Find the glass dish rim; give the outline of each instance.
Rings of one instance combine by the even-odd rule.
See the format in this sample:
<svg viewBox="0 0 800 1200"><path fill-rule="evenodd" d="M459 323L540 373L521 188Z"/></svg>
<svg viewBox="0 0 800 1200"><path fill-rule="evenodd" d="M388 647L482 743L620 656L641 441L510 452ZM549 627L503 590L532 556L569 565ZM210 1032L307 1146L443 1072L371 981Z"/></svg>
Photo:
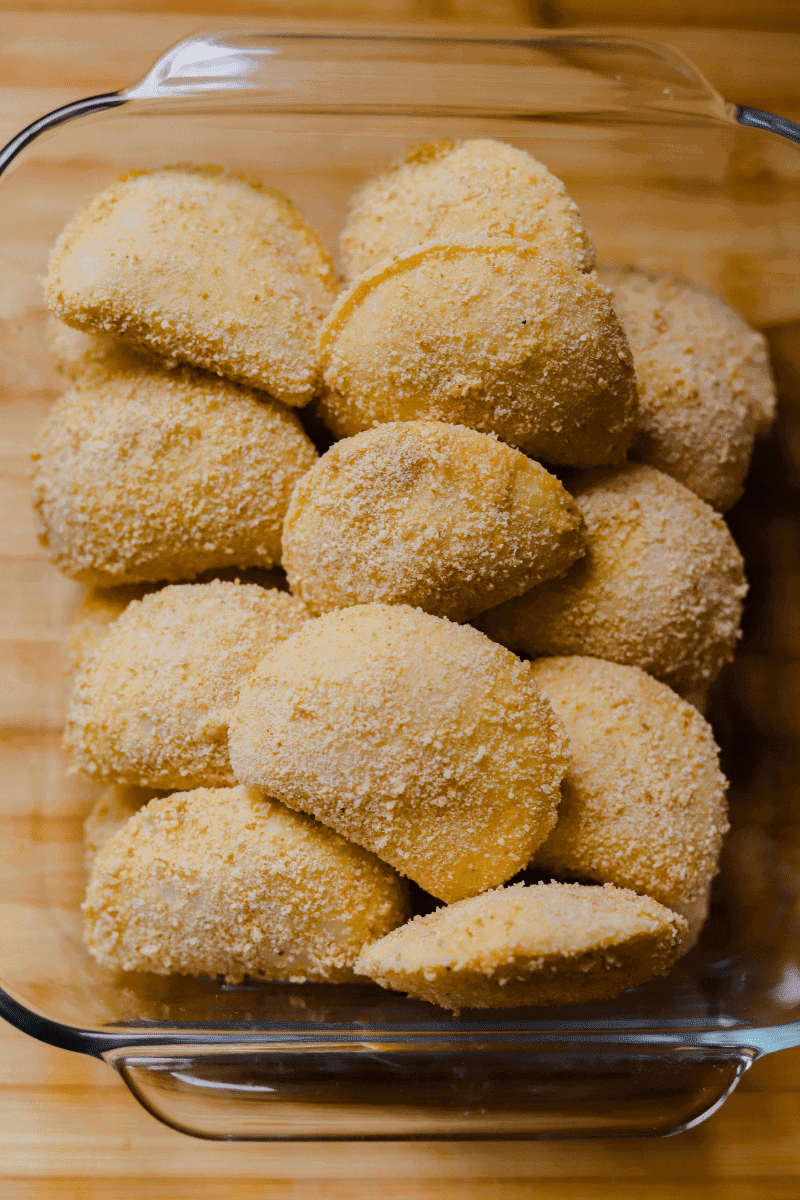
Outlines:
<svg viewBox="0 0 800 1200"><path fill-rule="evenodd" d="M751 1051L757 1056L800 1045L800 1019L765 1027L745 1022L709 1028L710 1020L662 1022L660 1029L648 1028L645 1020L616 1027L612 1021L461 1021L451 1024L433 1020L411 1024L387 1023L385 1028L354 1021L309 1026L285 1021L211 1025L194 1022L141 1022L88 1028L56 1021L27 1006L0 986L0 1016L20 1030L49 1045L100 1057L127 1049L243 1047L269 1049L270 1045L285 1042L359 1045L365 1042L474 1044L478 1042L528 1041L533 1045L564 1043L603 1046L689 1047ZM116 91L90 96L57 108L27 125L0 150L0 176L39 136L80 117L153 99L146 86L160 67L181 50L223 40L231 42L249 37L286 43L292 40L333 44L358 42L497 47L545 45L646 48L690 67L695 80L720 99L694 64L672 48L648 39L575 31L531 30L520 36L488 35L484 32L452 33L414 32L413 28L387 27L380 30L314 32L258 29L211 32L183 39L159 57L142 82ZM766 131L800 144L800 125L773 113L723 101L725 116L710 113L698 120L736 123ZM205 96L233 92L238 85L219 79L203 88ZM158 97L168 104L179 94ZM561 111L556 105L548 111L555 116Z"/></svg>
<svg viewBox="0 0 800 1200"><path fill-rule="evenodd" d="M22 129L0 150L0 177L5 172L17 156L43 134L74 119L128 104L145 98L147 83L156 75L157 71L180 51L210 43L256 37L287 43L292 40L333 43L366 42L389 44L405 42L409 44L499 46L591 45L603 49L613 45L644 48L659 52L664 59L671 58L690 67L697 81L713 93L714 89L691 61L673 48L648 39L578 31L532 30L523 36L487 36L484 32L449 34L416 33L400 28L358 32L342 30L329 32L242 30L209 32L183 39L160 55L141 82L114 92L103 93L79 99L45 114ZM730 120L742 125L763 129L800 144L800 125L780 115L746 106L724 102ZM212 90L221 93L234 90L235 84L217 80Z"/></svg>

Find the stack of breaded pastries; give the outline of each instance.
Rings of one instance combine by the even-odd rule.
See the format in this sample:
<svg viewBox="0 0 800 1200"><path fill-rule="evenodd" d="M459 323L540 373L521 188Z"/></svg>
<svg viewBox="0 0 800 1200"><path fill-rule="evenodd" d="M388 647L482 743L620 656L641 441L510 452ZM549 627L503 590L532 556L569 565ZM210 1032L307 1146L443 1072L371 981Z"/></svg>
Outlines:
<svg viewBox="0 0 800 1200"><path fill-rule="evenodd" d="M221 168L181 166L125 175L81 208L54 245L46 285L56 363L73 385L54 406L35 446L34 493L42 540L57 567L89 587L72 630L73 695L64 738L72 769L107 787L86 822L85 940L90 953L110 970L298 981L371 980L452 1009L606 1000L668 969L698 941L727 823L724 779L712 730L701 714L707 689L734 652L746 587L741 558L721 514L740 495L755 436L768 431L776 406L764 340L724 303L682 280L621 265L595 268L592 240L561 182L522 149L482 139L424 145L365 185L352 201L341 238L340 281L322 243L286 196Z"/></svg>

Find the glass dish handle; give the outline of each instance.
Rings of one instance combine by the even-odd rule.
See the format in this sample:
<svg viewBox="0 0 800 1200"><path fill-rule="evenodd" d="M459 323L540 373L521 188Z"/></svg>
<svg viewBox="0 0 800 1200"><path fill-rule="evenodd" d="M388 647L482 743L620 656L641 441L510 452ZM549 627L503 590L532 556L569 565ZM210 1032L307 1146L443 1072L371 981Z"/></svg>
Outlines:
<svg viewBox="0 0 800 1200"><path fill-rule="evenodd" d="M21 131L0 152L0 175L37 137L69 121L129 103L162 104L188 99L201 102L225 94L228 103L243 103L283 111L397 110L397 86L404 95L408 64L395 58L398 46L415 45L424 56L415 62L420 84L414 110L451 115L464 108L456 99L464 91L459 56L483 45L504 46L503 39L451 37L443 40L450 49L449 75L440 63L434 70L424 59L425 38L415 39L404 33L348 34L334 39L350 47L348 58L325 66L307 48L328 38L232 32L186 39L163 54L141 81L124 90L77 100L42 117ZM637 111L662 120L691 114L706 120L732 121L772 132L800 144L800 127L788 119L756 109L725 103L691 62L668 47L636 39L532 31L524 42L532 57L529 64L519 64L506 100L509 115L532 117L557 111L565 96L557 84L563 77L577 84L578 108L584 115L596 112ZM591 56L594 49L602 51L602 64ZM480 72L481 66L471 62L469 69Z"/></svg>
<svg viewBox="0 0 800 1200"><path fill-rule="evenodd" d="M761 110L747 107L739 106L736 112L736 119L740 124L757 128L764 129L800 144L800 126L784 117Z"/></svg>
<svg viewBox="0 0 800 1200"><path fill-rule="evenodd" d="M104 1053L148 1112L179 1131L208 1139L273 1141L318 1140L505 1140L664 1136L690 1128L717 1110L758 1055L753 1049L688 1045L492 1043L481 1045L468 1041L339 1042L322 1039L316 1045L273 1042L267 1045L130 1047Z"/></svg>

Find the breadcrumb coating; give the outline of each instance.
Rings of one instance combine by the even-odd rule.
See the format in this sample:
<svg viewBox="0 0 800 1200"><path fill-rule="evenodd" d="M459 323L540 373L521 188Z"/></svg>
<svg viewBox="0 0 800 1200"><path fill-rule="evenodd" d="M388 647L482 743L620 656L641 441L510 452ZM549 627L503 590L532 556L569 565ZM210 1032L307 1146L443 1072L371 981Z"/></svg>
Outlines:
<svg viewBox="0 0 800 1200"><path fill-rule="evenodd" d="M282 554L291 588L315 614L370 601L407 604L460 622L565 570L583 552L583 520L571 497L555 477L519 452L472 429L430 421L384 424L332 446L296 486L283 527Z"/></svg>
<svg viewBox="0 0 800 1200"><path fill-rule="evenodd" d="M338 437L354 435L379 423L428 417L492 434L539 460L585 467L621 460L633 434L637 400L631 354L608 294L593 274L544 258L533 244L517 241L430 243L384 262L362 276L338 299L319 335L324 386L319 403L321 416Z"/></svg>
<svg viewBox="0 0 800 1200"><path fill-rule="evenodd" d="M170 369L142 361L132 366L90 370L54 405L34 446L34 501L42 529L40 539L56 566L75 579L101 586L149 581L190 579L207 570L231 565L271 567L280 561L280 532L294 484L317 460L317 452L292 413L259 393L187 368Z"/></svg>
<svg viewBox="0 0 800 1200"><path fill-rule="evenodd" d="M143 357L151 361L153 356L134 349L120 337L87 333L69 326L52 315L48 320L46 328L46 339L56 370L73 381L99 366L106 369L123 368L138 365ZM175 366L174 360L158 359L162 366Z"/></svg>
<svg viewBox="0 0 800 1200"><path fill-rule="evenodd" d="M161 589L165 583L123 585L115 588L88 588L76 609L68 633L67 657L69 671L75 675L82 670L105 636L111 623L127 608L131 601ZM288 590L285 577L280 570L222 568L216 571L204 573L196 582L208 582L216 578L232 582L253 583L267 589Z"/></svg>
<svg viewBox="0 0 800 1200"><path fill-rule="evenodd" d="M131 603L115 621L77 679L63 737L73 768L99 781L165 789L225 786L236 782L230 770L226 735L227 721L242 684L265 653L300 629L309 616L301 602L287 594L250 585L215 581L205 584L172 585Z"/></svg>
<svg viewBox="0 0 800 1200"><path fill-rule="evenodd" d="M533 683L528 666L474 630L406 606L370 604L327 614L308 623L293 639L264 657L242 693L228 730L231 762L237 781L261 787L291 807L307 811L349 839L373 852L447 903L504 882L525 865L555 824L560 782L567 764L563 728Z"/></svg>
<svg viewBox="0 0 800 1200"><path fill-rule="evenodd" d="M575 203L569 198L562 182L527 152L490 138L464 141L442 140L419 146L368 183L353 197L339 247L344 278L349 281L383 260L412 247L434 239L487 238L515 238L532 241L544 256L566 261L578 270L590 270L594 264L594 247Z"/></svg>
<svg viewBox="0 0 800 1200"><path fill-rule="evenodd" d="M336 295L332 264L317 235L305 224L292 202L280 193L215 167L197 168L178 166L157 171L128 173L87 203L63 230L52 251L45 289L47 305L67 324L93 333L122 335L130 343L266 391L284 403L301 407L311 399L317 382L316 341L319 325Z"/></svg>
<svg viewBox="0 0 800 1200"><path fill-rule="evenodd" d="M723 519L686 487L651 466L629 463L618 469L588 472L567 483L586 521L587 554L564 575L477 617L476 626L506 646L533 657L580 654L642 668L677 690L709 685L732 656L738 638L743 599L747 591L742 558Z"/></svg>
<svg viewBox="0 0 800 1200"><path fill-rule="evenodd" d="M91 871L98 853L116 833L120 831L130 818L152 799L162 797L169 794L163 790L123 785L111 785L102 794L96 802L84 822L84 860L87 870Z"/></svg>
<svg viewBox="0 0 800 1200"><path fill-rule="evenodd" d="M726 796L727 781L719 768L718 749L710 726L691 705L640 669L586 657L539 658L530 664L533 678L567 728L571 757L563 783L557 825L535 854L534 864L544 871L618 885L648 895L687 918L689 926L682 953L696 943L705 914L711 881L717 872L723 835L728 830ZM700 922L690 919L699 907Z"/></svg>
<svg viewBox="0 0 800 1200"><path fill-rule="evenodd" d="M138 600L160 588L160 584L131 584L113 588L89 588L77 607L68 632L68 643L67 652L69 669L74 674L79 673L102 642L110 626L126 609L133 600Z"/></svg>
<svg viewBox="0 0 800 1200"><path fill-rule="evenodd" d="M291 811L253 789L238 787L230 789L201 789L151 801L110 840L96 857L84 906L86 947L100 964L114 970L222 976L230 983L243 979L346 982L353 978L353 964L362 947L408 919L407 887L386 864L307 817Z"/></svg>
<svg viewBox="0 0 800 1200"><path fill-rule="evenodd" d="M598 887L550 882L526 887L521 883L464 900L412 921L363 949L355 968L386 988L396 989L457 1012L462 1008L492 1008L573 1003L610 999L656 975L666 975L677 957L687 922L650 898L610 885Z"/></svg>
<svg viewBox="0 0 800 1200"><path fill-rule="evenodd" d="M767 433L775 415L776 398L765 337L750 328L734 309L705 291L667 273L649 273L632 268L605 265L598 269L599 278L612 289L614 305L628 339L634 359L640 405L637 434L630 455L671 475L720 511L726 510L741 496L756 433Z"/></svg>

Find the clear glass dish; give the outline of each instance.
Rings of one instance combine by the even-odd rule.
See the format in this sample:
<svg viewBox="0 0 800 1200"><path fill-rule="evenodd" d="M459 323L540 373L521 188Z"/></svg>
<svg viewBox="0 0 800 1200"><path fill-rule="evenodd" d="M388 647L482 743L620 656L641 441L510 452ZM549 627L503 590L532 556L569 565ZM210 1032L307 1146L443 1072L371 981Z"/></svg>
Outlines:
<svg viewBox="0 0 800 1200"><path fill-rule="evenodd" d="M172 49L134 88L70 105L25 130L0 159L0 358L2 362L2 681L0 711L0 1013L46 1043L106 1058L150 1111L179 1130L213 1139L460 1139L662 1135L688 1128L716 1110L757 1056L800 1044L800 963L792 925L794 896L800 892L798 809L797 605L798 551L798 440L788 399L777 434L758 448L748 491L729 519L748 559L751 589L746 632L737 662L714 687L710 711L731 781L732 824L709 924L699 945L671 974L606 1003L564 1008L463 1012L459 1018L372 985L221 984L216 980L109 975L90 960L81 945L82 821L97 792L65 774L58 741L67 687L62 651L66 626L80 590L50 566L35 539L27 483L27 453L34 431L62 384L48 363L40 282L52 241L77 205L123 170L186 160L251 171L290 194L333 247L348 196L361 179L422 138L488 135L528 149L564 180L595 237L600 258L672 269L723 294L757 325L776 326L800 319L799 148L800 130L776 117L727 104L679 54L645 42L547 33L519 39L375 35L275 36L239 33L189 40Z"/></svg>

